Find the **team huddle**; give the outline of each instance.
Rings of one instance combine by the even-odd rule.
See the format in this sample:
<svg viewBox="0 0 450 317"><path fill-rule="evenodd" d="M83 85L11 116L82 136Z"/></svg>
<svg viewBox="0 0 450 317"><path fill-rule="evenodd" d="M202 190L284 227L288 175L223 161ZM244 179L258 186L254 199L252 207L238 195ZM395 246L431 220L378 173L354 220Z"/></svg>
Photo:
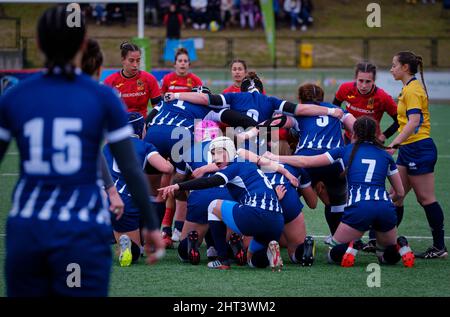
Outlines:
<svg viewBox="0 0 450 317"><path fill-rule="evenodd" d="M374 252L380 264L394 265L400 261L407 267L413 267L416 258L444 258L448 255L444 240L444 215L434 193L434 168L437 158L437 150L431 137L427 90L424 84L422 59L411 52L399 52L393 57L391 71L394 78L403 82L397 105L392 97L375 85L376 67L366 62L356 65L355 81L340 85L332 104L325 102L323 88L313 83L301 84L296 93L298 100L294 102L267 95L262 82L255 72L248 72L245 60L234 60L231 64L232 85L217 95L204 86L201 79L189 71L189 55L184 48L175 53L174 71L163 78L161 88L154 76L139 69L141 53L138 46L125 42L120 47L123 68L105 79L103 84L98 83L103 57L97 41L86 39L86 27L70 28L64 23L67 12L60 6L46 10L38 25L39 46L46 57L46 70L11 89L0 99L0 162L14 137L20 152L20 176L13 193L13 202L7 225L6 248L7 296L40 296L45 295L106 296L111 265L111 237L117 242L119 265L128 267L145 255L149 263L155 263L175 241L180 260L197 266L204 255L210 269L229 270L232 264L280 271L285 263L279 249L285 247L292 265L310 266L314 264L316 241L306 230L303 203L314 209L321 199L330 234L325 243L329 245L328 262L346 267L353 267L358 251ZM423 252L413 253L405 236L399 236L397 230L403 218L403 200L412 188L424 211L433 235L433 245ZM79 263L83 268L83 288L68 288L65 284L68 263ZM379 125L385 111L394 121L384 132ZM361 239L367 231L370 238L365 244ZM420 70L423 86L414 76ZM203 240L206 245L206 254L200 255ZM392 156L398 150L397 162Z"/></svg>

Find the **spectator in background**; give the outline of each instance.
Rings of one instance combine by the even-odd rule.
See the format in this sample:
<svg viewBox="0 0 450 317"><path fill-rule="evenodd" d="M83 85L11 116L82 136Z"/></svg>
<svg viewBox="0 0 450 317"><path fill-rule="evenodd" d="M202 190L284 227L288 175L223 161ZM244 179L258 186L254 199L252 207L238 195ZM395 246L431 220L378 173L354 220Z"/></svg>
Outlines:
<svg viewBox="0 0 450 317"><path fill-rule="evenodd" d="M308 26L310 26L313 22L312 12L313 10L313 5L312 0L301 0L301 7L299 16L299 20L298 22L302 25L301 28L302 31L306 31Z"/></svg>
<svg viewBox="0 0 450 317"><path fill-rule="evenodd" d="M111 22L120 22L124 27L126 23L126 17L123 4L115 3L111 3L106 6L108 14L108 21Z"/></svg>
<svg viewBox="0 0 450 317"><path fill-rule="evenodd" d="M217 22L220 25L222 25L221 14L221 0L208 0L207 2L208 22L210 23L213 21Z"/></svg>
<svg viewBox="0 0 450 317"><path fill-rule="evenodd" d="M169 8L172 2L172 0L158 0L158 7L159 5L158 12L159 16L162 22L162 20L165 14L169 12Z"/></svg>
<svg viewBox="0 0 450 317"><path fill-rule="evenodd" d="M233 24L233 11L234 0L221 0L220 10L221 12L221 18L222 24L224 28L229 27L230 24Z"/></svg>
<svg viewBox="0 0 450 317"><path fill-rule="evenodd" d="M169 12L164 16L163 22L166 27L166 38L169 39L180 39L181 35L181 28L183 24L183 18L182 14L178 11L176 4L172 3L169 8Z"/></svg>
<svg viewBox="0 0 450 317"><path fill-rule="evenodd" d="M257 8L254 0L240 0L240 20L241 28L245 28L247 24L247 20L248 20L248 24L251 29L255 29L255 21L257 10Z"/></svg>
<svg viewBox="0 0 450 317"><path fill-rule="evenodd" d="M92 5L91 3L92 11L92 15L95 19L97 24L99 25L106 22L107 13L106 8L106 3L93 3Z"/></svg>
<svg viewBox="0 0 450 317"><path fill-rule="evenodd" d="M191 16L193 24L193 28L197 30L200 29L206 29L207 23L207 9L208 1L206 0L191 0L191 9L192 7Z"/></svg>
<svg viewBox="0 0 450 317"><path fill-rule="evenodd" d="M178 11L182 14L184 22L184 25L189 24L191 24L190 13L191 11L190 0L176 0L175 2L177 6Z"/></svg>
<svg viewBox="0 0 450 317"><path fill-rule="evenodd" d="M301 7L301 0L285 0L284 3L284 9L286 13L290 16L290 26L292 31L296 30Z"/></svg>
<svg viewBox="0 0 450 317"><path fill-rule="evenodd" d="M159 21L158 16L158 12L159 10L158 5L158 1L156 0L145 0L145 14L146 22L153 26L157 26Z"/></svg>

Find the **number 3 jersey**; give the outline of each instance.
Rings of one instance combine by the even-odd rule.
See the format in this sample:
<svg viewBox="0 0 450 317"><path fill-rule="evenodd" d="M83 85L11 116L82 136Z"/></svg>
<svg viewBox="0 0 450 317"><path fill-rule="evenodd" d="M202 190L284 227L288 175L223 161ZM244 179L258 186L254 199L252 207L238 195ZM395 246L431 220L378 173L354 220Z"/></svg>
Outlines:
<svg viewBox="0 0 450 317"><path fill-rule="evenodd" d="M10 216L19 216L23 218L37 218L41 220L56 219L60 221L96 221L100 223L109 223L109 215L104 206L97 181L98 159L101 143L104 137L111 143L117 142L129 137L132 131L128 124L124 105L110 88L99 84L87 76L78 71L73 80L69 80L61 75L48 76L43 73L38 74L9 90L0 100L0 140L8 142L15 137L20 154L20 177L13 194L13 204Z"/></svg>
<svg viewBox="0 0 450 317"><path fill-rule="evenodd" d="M355 154L350 167L347 173L348 189L348 201L347 205L349 206L362 200L368 201L373 200L379 200L390 201L389 195L385 187L385 183L386 177L398 173L397 167L391 155L384 150L368 142L361 143ZM343 147L333 149L326 153L331 163L341 160L345 166L348 166L354 143Z"/></svg>

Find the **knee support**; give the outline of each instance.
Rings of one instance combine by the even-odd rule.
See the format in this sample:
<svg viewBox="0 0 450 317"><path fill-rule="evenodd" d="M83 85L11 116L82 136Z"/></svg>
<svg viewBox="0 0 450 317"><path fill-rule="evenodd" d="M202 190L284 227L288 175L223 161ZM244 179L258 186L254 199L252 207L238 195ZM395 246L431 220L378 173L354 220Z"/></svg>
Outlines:
<svg viewBox="0 0 450 317"><path fill-rule="evenodd" d="M208 209L208 221L221 221L221 219L216 216L213 212L214 208L217 206L218 200L216 199L209 204Z"/></svg>

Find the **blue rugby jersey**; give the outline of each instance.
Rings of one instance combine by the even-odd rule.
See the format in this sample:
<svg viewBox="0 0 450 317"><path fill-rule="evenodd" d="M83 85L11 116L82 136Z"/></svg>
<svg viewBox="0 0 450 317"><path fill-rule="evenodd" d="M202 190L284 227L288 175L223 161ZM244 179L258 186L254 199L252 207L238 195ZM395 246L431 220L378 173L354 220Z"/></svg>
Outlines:
<svg viewBox="0 0 450 317"><path fill-rule="evenodd" d="M390 201L389 195L385 187L385 183L386 177L398 173L397 167L391 155L384 150L368 142L364 142L360 146L356 153L349 170L347 174L348 190L348 201L347 205L349 206L362 200L368 201L373 200L379 200ZM354 143L344 147L336 148L329 151L326 154L332 163L340 159L347 167Z"/></svg>
<svg viewBox="0 0 450 317"><path fill-rule="evenodd" d="M56 219L65 222L74 220L85 221L95 220L100 223L109 223L109 215L97 184L98 174L98 156L104 136L111 144L126 139L131 135L132 129L128 124L124 105L110 88L99 84L87 76L78 71L72 82L61 75L48 76L43 73L36 74L8 91L0 100L0 139L8 142L15 137L20 154L20 176L13 193L13 204L9 217L35 218L42 220Z"/></svg>
<svg viewBox="0 0 450 317"><path fill-rule="evenodd" d="M271 96L267 96L255 91L256 92L227 93L218 95L222 98L222 105L212 105L221 108L229 108L252 118L259 123L270 119L276 111L281 113L281 110L286 101Z"/></svg>
<svg viewBox="0 0 450 317"><path fill-rule="evenodd" d="M305 188L311 185L311 180L308 174L305 169L301 168L294 167L288 164L284 164L278 163L290 172L291 174L299 179L299 188ZM275 173L269 172L265 172L265 174L269 180L273 188L276 188L276 186L290 184L289 180L285 176L280 173L276 172Z"/></svg>
<svg viewBox="0 0 450 317"><path fill-rule="evenodd" d="M168 102L164 102L160 108L158 114L152 119L151 125L163 125L180 127L184 127L193 130L196 119L202 119L212 110L206 106L194 104L186 101L178 100Z"/></svg>
<svg viewBox="0 0 450 317"><path fill-rule="evenodd" d="M298 116L294 117L296 121L296 126L294 127L299 133L299 141L296 150L296 154L301 154L302 150L308 150L312 149L319 150L329 150L344 145L342 134L342 122L349 114L344 111L344 116L341 120L339 119L328 115L320 116ZM320 106L331 108L336 108L335 105L322 102Z"/></svg>
<svg viewBox="0 0 450 317"><path fill-rule="evenodd" d="M119 194L129 196L131 197L126 182L111 153L110 148L108 144L106 144L103 149L103 153L107 162L108 166L110 172L115 185L117 189ZM158 153L157 149L153 145L135 137L132 137L131 139L135 148L138 160L142 165L143 169L149 157Z"/></svg>
<svg viewBox="0 0 450 317"><path fill-rule="evenodd" d="M261 170L257 166L257 165L248 161L239 161L235 160L214 175L219 175L225 179L227 187L232 197L241 204L272 212L282 212L282 209L275 192L270 182Z"/></svg>

